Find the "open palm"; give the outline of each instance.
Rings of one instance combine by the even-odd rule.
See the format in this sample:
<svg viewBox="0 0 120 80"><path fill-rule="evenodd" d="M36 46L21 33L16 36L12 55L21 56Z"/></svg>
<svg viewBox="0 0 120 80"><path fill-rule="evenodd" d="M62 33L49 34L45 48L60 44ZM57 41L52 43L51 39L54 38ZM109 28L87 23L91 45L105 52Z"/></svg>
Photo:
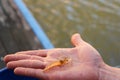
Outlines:
<svg viewBox="0 0 120 80"><path fill-rule="evenodd" d="M75 47L73 48L59 48L47 50L37 50L29 51L19 52L15 54L9 55L7 55L4 59L4 60L7 64L7 67L10 68L14 69L14 72L17 74L21 75L30 76L45 80L99 80L99 69L104 63L101 57L97 51L89 44L82 40L79 34L74 34L71 39L72 42ZM55 62L60 62L58 61L65 59L63 58L67 59L66 58L70 60L65 64L61 65L57 65L49 68L50 69L45 70L45 68Z"/></svg>

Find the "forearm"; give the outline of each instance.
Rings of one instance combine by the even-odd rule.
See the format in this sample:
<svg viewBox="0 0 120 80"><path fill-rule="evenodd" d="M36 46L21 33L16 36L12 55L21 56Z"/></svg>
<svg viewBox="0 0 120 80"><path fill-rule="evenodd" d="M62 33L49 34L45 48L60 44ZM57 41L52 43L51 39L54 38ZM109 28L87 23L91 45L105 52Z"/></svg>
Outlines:
<svg viewBox="0 0 120 80"><path fill-rule="evenodd" d="M106 65L107 66L105 66L102 68L100 68L99 75L99 80L120 80L120 68L111 67Z"/></svg>

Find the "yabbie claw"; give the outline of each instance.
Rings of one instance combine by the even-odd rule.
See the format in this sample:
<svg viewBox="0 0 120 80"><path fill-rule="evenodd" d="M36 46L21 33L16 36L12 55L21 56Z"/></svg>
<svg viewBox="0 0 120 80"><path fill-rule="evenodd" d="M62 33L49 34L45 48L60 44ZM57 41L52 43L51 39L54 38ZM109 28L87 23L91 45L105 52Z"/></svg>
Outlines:
<svg viewBox="0 0 120 80"><path fill-rule="evenodd" d="M67 58L64 58L64 59L57 61L54 62L47 66L46 67L43 71L47 71L51 69L52 68L65 65L65 64L69 63L71 59Z"/></svg>

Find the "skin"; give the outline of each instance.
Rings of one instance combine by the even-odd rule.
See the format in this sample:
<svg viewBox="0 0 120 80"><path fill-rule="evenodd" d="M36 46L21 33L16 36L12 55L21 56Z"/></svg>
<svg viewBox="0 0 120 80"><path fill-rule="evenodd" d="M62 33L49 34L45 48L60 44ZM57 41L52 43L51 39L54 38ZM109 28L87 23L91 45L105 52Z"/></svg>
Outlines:
<svg viewBox="0 0 120 80"><path fill-rule="evenodd" d="M82 39L78 33L75 33L71 38L71 40L72 44L76 47L70 48L58 48L47 50L38 50L28 51L18 52L15 54L8 55L4 57L4 61L6 62L6 66L11 69L14 69L14 73L19 75L23 75L28 76L35 77L42 80L115 80L116 77L118 80L120 79L119 77L119 69L111 67L106 64L105 64L98 51L89 44L87 43L83 40ZM55 63L53 67L51 67L45 71L44 70L53 63L57 61L57 63L59 63L58 61L62 60L67 57L71 60L63 65L56 65ZM110 75L113 78L109 78ZM118 76L115 76L116 73ZM114 75L111 73L115 73Z"/></svg>

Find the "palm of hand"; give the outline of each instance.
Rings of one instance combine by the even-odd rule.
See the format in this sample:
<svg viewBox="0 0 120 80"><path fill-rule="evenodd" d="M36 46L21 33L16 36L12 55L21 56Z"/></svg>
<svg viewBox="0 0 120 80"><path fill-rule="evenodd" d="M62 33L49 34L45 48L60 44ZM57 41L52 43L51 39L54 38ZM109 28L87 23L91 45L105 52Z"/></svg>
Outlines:
<svg viewBox="0 0 120 80"><path fill-rule="evenodd" d="M51 64L52 60L54 63L54 60L59 60L61 59L60 56L63 58L66 57L71 59L71 61L67 64L63 66L57 67L52 69L52 68L48 71L46 71L47 75L52 79L50 80L59 80L57 79L62 80L98 80L98 73L99 69L98 71L100 65L102 64L102 60L100 56L96 50L88 44L84 42L82 43L81 44L81 45L74 47L76 48L64 49L57 49L52 51L48 53L48 57L47 56L46 61L48 58L48 63L49 61Z"/></svg>
<svg viewBox="0 0 120 80"><path fill-rule="evenodd" d="M14 65L16 75L17 74L31 76L47 80L98 80L99 76L98 74L99 68L102 64L103 63L102 59L97 51L90 45L82 40L78 34L75 34L72 38L72 43L77 47L72 48L62 49L58 48L60 49L45 50L44 52L46 57L41 57L41 51L38 51L39 55L36 55L42 58L43 64L45 64L45 66L49 66L52 63L56 61L58 61L64 58L67 58L71 60L66 64L59 66L52 67L46 71L43 71L42 66L40 69L33 67L32 68L28 66L27 67L26 71L25 72L26 65L25 68L20 68L25 66L19 66L21 67L15 66ZM8 58L7 56L5 59L6 62L8 62L8 67L11 68ZM31 54L27 52L28 53L24 55L31 55ZM29 58L29 60L31 60L34 58ZM32 55L34 56L33 53ZM10 61L12 61L11 59Z"/></svg>

